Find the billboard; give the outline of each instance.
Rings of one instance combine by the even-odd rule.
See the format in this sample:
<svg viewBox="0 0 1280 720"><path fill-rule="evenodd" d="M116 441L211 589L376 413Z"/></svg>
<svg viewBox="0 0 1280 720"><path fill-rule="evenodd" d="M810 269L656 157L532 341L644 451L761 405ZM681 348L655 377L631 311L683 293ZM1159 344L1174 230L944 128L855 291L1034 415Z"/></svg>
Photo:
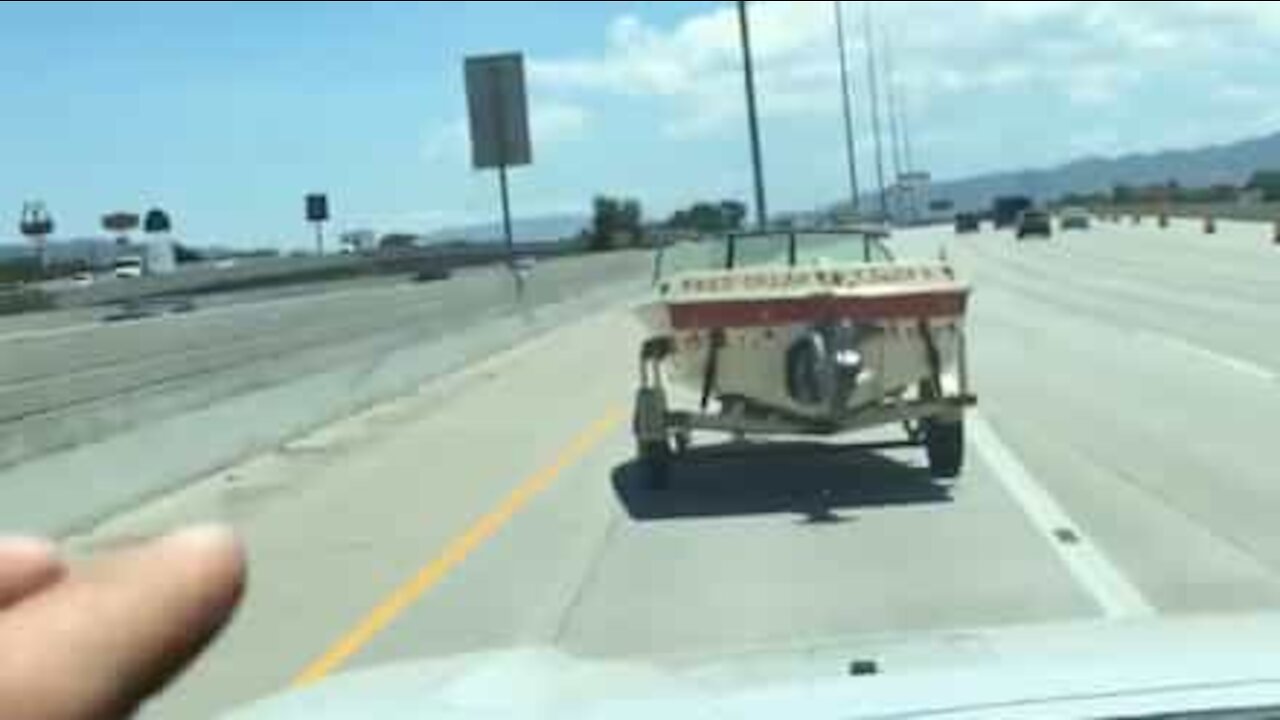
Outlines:
<svg viewBox="0 0 1280 720"><path fill-rule="evenodd" d="M464 64L473 168L482 169L527 165L532 162L523 61L522 55L517 53L467 57Z"/></svg>
<svg viewBox="0 0 1280 720"><path fill-rule="evenodd" d="M305 202L305 206L306 220L310 222L323 222L329 220L329 212L327 195L319 193L315 193L306 195Z"/></svg>
<svg viewBox="0 0 1280 720"><path fill-rule="evenodd" d="M110 232L121 233L126 233L136 229L139 224L139 217L136 213L121 211L117 211L102 216L101 220L101 224L104 229Z"/></svg>
<svg viewBox="0 0 1280 720"><path fill-rule="evenodd" d="M38 202L27 202L23 204L19 224L19 228L22 235L36 242L41 242L45 236L52 234L54 230L54 222L42 203Z"/></svg>

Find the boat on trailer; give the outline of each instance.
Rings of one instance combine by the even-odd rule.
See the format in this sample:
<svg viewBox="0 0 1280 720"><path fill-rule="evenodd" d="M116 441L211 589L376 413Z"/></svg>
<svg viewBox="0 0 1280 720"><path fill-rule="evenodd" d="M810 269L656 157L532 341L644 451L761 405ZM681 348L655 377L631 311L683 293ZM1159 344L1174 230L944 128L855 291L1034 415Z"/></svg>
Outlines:
<svg viewBox="0 0 1280 720"><path fill-rule="evenodd" d="M889 249L880 228L853 227L836 230L795 230L734 233L713 239L669 245L656 254L652 298L636 309L648 332L640 351L640 373L632 422L639 456L651 486L665 487L671 458L687 450L694 432L719 432L736 436L838 435L883 425L902 424L910 444L925 448L934 477L957 477L963 464L963 413L977 401L970 391L966 359L965 318L970 290L946 261L898 261ZM694 408L672 408L668 384L693 389L699 400Z"/></svg>

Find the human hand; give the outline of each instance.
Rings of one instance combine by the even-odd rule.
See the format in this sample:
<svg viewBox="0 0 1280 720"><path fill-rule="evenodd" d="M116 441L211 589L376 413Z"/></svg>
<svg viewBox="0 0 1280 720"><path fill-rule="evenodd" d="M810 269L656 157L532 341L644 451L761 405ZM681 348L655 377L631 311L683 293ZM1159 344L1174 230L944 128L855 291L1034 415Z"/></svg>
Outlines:
<svg viewBox="0 0 1280 720"><path fill-rule="evenodd" d="M53 545L33 540L0 540L0 716L13 720L113 720L130 716L146 698L163 688L216 636L237 606L245 584L245 560L240 544L229 531L217 528L196 528L97 559L81 567L72 567L59 558Z"/></svg>

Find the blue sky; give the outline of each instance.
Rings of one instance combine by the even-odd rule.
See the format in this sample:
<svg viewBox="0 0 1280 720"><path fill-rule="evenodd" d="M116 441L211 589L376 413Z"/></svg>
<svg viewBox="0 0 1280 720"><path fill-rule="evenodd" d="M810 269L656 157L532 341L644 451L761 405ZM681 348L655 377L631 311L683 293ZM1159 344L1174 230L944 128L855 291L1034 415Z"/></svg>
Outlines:
<svg viewBox="0 0 1280 720"><path fill-rule="evenodd" d="M206 244L306 246L309 235L301 220L301 196L312 189L331 193L336 228L418 229L491 220L496 204L495 180L468 167L460 59L470 53L519 50L527 55L536 164L513 172L513 207L523 215L585 211L595 191L634 194L655 215L700 197L750 196L733 7L727 2L202 3L5 3L0 6L0 84L6 98L0 120L0 235L9 236L23 199L45 200L65 234L95 234L100 213L160 205L171 210L182 234ZM875 2L878 27L893 40L899 87L913 134L915 163L941 177L1064 161L1075 156L1213 143L1279 130L1280 12L1269 3ZM845 194L830 4L778 1L752 5L771 206L803 210ZM860 39L861 3L849 3L849 30ZM865 88L860 45L853 45L856 91ZM870 157L864 104L858 148Z"/></svg>

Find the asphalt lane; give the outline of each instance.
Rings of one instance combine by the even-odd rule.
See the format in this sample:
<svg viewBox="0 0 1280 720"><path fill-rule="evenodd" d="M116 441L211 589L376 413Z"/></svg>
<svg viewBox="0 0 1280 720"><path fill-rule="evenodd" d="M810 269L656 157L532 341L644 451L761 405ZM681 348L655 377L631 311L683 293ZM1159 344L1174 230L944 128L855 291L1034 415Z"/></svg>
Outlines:
<svg viewBox="0 0 1280 720"><path fill-rule="evenodd" d="M1098 224L1093 231L1019 244L1003 232L954 237L947 228L902 232L893 240L903 256L933 256L942 246L976 287L970 319L971 364L981 405L969 425L968 465L954 485L930 481L919 450L871 451L832 444L701 445L677 467L672 491L656 495L637 482L627 424L640 330L623 308L611 308L251 461L104 524L70 544L85 553L195 519L220 519L238 525L249 542L254 572L247 606L218 648L151 709L153 717L202 717L303 681L393 661L517 646L555 646L578 655L682 662L755 648L841 642L878 647L927 631L1102 617L1121 622L1149 615L1258 610L1280 607L1280 531L1271 519L1280 496L1274 481L1272 427L1280 409L1280 344L1268 333L1280 263L1265 226L1227 225L1210 238L1188 222L1169 229Z"/></svg>

